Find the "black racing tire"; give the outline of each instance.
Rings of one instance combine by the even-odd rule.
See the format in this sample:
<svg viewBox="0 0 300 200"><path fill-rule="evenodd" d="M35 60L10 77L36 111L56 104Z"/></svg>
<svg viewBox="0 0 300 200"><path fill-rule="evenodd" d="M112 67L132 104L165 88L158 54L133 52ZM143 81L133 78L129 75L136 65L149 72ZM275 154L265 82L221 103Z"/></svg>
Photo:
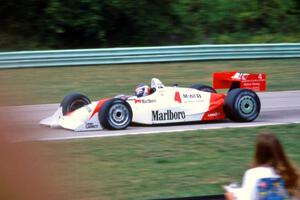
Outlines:
<svg viewBox="0 0 300 200"><path fill-rule="evenodd" d="M213 88L210 86L202 84L193 84L190 88L196 89L200 91L208 92L213 93L217 93L217 91Z"/></svg>
<svg viewBox="0 0 300 200"><path fill-rule="evenodd" d="M250 122L256 119L258 116L260 112L261 106L260 100L257 94L251 90L247 89L244 89L236 88L231 90L230 90L225 98L224 109L225 114L230 120L238 122Z"/></svg>
<svg viewBox="0 0 300 200"><path fill-rule="evenodd" d="M63 115L67 115L69 113L82 107L91 103L90 99L84 95L79 93L71 93L67 95L66 95L62 101L60 105L62 108Z"/></svg>
<svg viewBox="0 0 300 200"><path fill-rule="evenodd" d="M104 128L112 130L120 130L124 129L128 127L132 120L132 110L130 106L125 100L119 99L111 99L104 103L100 110L98 114L98 116L100 123Z"/></svg>

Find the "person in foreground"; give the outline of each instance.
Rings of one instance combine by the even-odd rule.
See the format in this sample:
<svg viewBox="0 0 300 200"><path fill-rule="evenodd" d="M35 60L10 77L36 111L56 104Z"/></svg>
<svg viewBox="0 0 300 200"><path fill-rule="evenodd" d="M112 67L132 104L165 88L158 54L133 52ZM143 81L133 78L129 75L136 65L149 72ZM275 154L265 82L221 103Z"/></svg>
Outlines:
<svg viewBox="0 0 300 200"><path fill-rule="evenodd" d="M299 187L300 185L298 169L294 166L285 153L281 144L275 135L266 133L257 135L255 153L252 168L247 170L244 175L242 185L240 188L235 188L228 186L224 186L225 191L225 198L228 200L272 200L270 199L283 200L289 199L293 200L300 199Z"/></svg>

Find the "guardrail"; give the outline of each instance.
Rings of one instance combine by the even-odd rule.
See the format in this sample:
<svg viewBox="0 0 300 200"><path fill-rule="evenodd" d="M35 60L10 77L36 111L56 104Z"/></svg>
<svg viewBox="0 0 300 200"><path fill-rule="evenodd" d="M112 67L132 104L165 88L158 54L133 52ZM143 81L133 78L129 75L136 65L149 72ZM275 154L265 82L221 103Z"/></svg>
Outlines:
<svg viewBox="0 0 300 200"><path fill-rule="evenodd" d="M36 67L59 66L97 65L106 64L137 63L165 62L184 61L218 60L235 59L252 59L275 58L300 58L300 43L282 43L280 44L248 44L226 45L202 45L180 46L143 47L127 48L116 48L94 49L72 50L60 50L38 51L28 51L6 52L0 53L0 68L13 68Z"/></svg>

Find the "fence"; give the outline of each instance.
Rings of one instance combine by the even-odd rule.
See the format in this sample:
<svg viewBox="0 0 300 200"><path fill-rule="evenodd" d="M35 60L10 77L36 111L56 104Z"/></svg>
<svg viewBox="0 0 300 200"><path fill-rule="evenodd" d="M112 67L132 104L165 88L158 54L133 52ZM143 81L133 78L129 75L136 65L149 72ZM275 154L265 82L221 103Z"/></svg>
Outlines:
<svg viewBox="0 0 300 200"><path fill-rule="evenodd" d="M218 60L235 59L254 59L277 58L300 58L300 43L283 43L281 44L248 44L226 45L202 45L180 46L145 47L125 48L86 49L76 50L61 50L39 51L0 52L0 68L13 68L36 67L61 66L95 65L108 64L137 63L165 62L184 61Z"/></svg>

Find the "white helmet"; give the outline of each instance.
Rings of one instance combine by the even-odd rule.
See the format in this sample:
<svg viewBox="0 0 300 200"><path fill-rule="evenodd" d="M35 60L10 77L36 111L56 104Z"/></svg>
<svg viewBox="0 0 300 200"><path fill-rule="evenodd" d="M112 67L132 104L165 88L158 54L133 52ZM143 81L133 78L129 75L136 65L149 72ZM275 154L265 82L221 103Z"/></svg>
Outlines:
<svg viewBox="0 0 300 200"><path fill-rule="evenodd" d="M142 97L146 96L150 94L150 88L149 86L144 84L141 84L137 86L135 90L135 95L138 97Z"/></svg>

